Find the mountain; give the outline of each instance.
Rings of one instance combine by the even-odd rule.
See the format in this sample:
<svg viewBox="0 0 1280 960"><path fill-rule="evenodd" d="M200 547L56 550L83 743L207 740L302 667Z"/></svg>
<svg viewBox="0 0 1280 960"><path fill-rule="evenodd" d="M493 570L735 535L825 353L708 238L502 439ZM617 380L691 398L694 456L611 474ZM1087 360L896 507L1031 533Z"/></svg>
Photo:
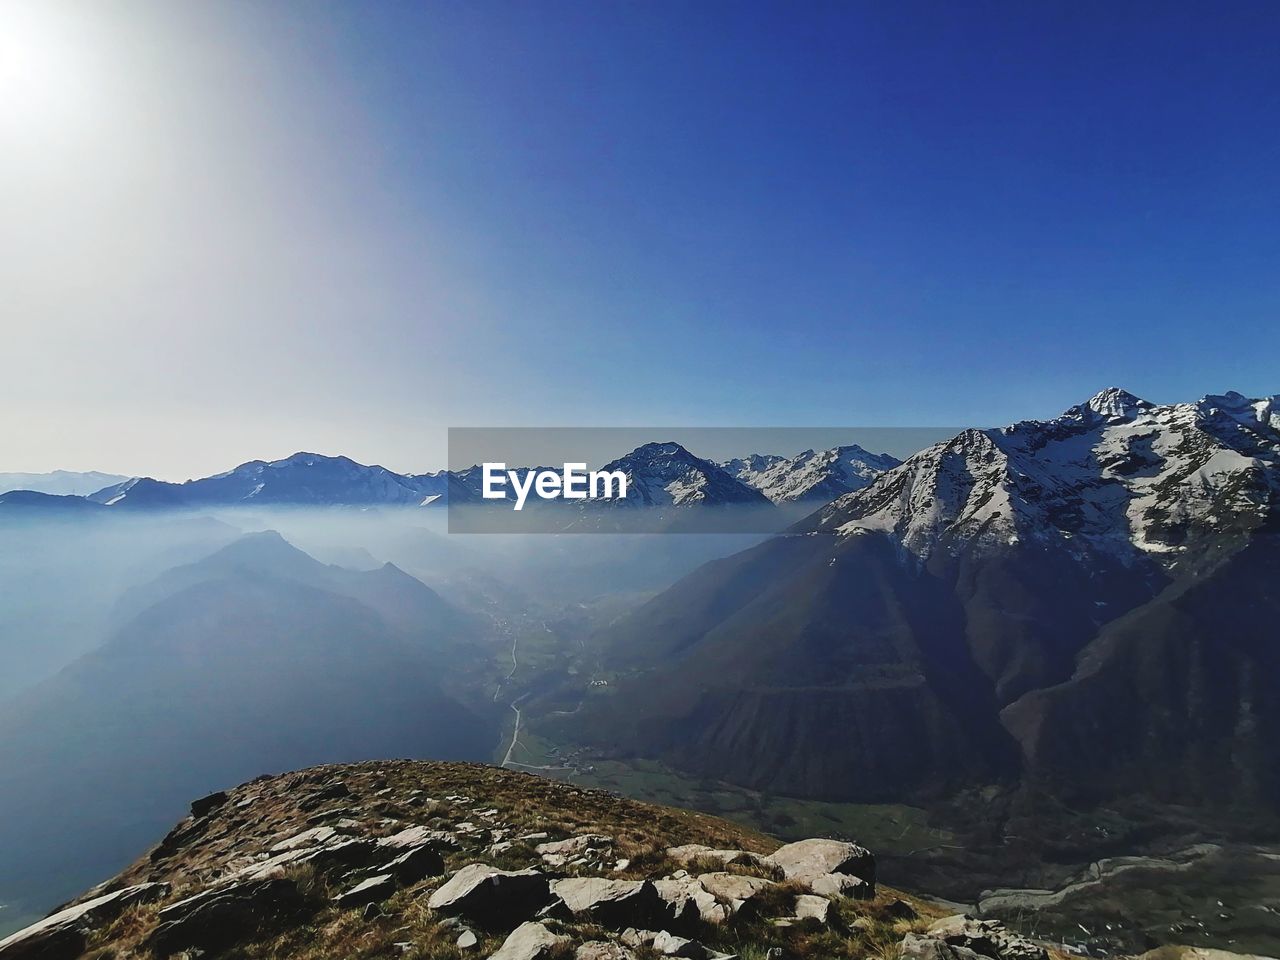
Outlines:
<svg viewBox="0 0 1280 960"><path fill-rule="evenodd" d="M419 505L446 494L450 477L444 472L417 476L397 474L380 466L365 466L345 457L330 457L301 452L277 461L250 461L224 473L179 484L138 477L93 492L92 500L112 506L143 508L251 504L294 505Z"/></svg>
<svg viewBox="0 0 1280 960"><path fill-rule="evenodd" d="M802 960L834 956L898 957L952 956L947 943L982 942L987 960L1049 960L1046 949L991 922L979 923L875 884L875 856L855 843L818 839L786 844L722 820L502 769L471 764L388 761L325 766L252 781L202 797L147 855L43 921L0 942L0 960L87 956L457 957L472 954L510 960L576 956L588 960L632 960L644 956L728 958L747 944L761 956L781 955Z"/></svg>
<svg viewBox="0 0 1280 960"><path fill-rule="evenodd" d="M966 432L920 453L820 510L788 532L747 551L702 567L598 637L609 696L590 695L579 715L547 723L607 755L656 757L687 771L788 795L863 801L934 800L993 785L1037 790L1069 804L1087 805L1129 798L1239 813L1238 826L1280 810L1280 703L1264 692L1266 678L1280 675L1277 529L1280 524L1280 400L1227 394L1184 404L1155 405L1113 388L1051 420Z"/></svg>
<svg viewBox="0 0 1280 960"><path fill-rule="evenodd" d="M878 857L854 841L812 837L787 843L716 817L622 798L618 794L477 764L391 760L329 765L256 779L202 796L157 844L121 872L26 928L0 938L0 960L91 957L458 957L470 954L504 960L629 960L664 956L726 960L732 956L893 960L1058 960L1071 956L1128 956L1162 942L1140 960L1261 960L1258 956L1208 949L1205 934L1124 915L1113 924L1106 905L1079 915L1081 922L1046 928L1038 916L1009 918L1023 934L988 916L955 914L956 906L899 892L880 883ZM1233 950L1271 949L1275 928L1261 925L1229 941ZM1193 939L1196 949L1168 942Z"/></svg>
<svg viewBox="0 0 1280 960"><path fill-rule="evenodd" d="M866 486L878 475L899 465L901 461L887 454L873 454L856 445L846 445L818 452L807 450L791 458L754 454L748 457L726 461L720 465L738 479L762 493L775 503L810 501L825 503Z"/></svg>
<svg viewBox="0 0 1280 960"><path fill-rule="evenodd" d="M104 509L102 505L82 496L49 494L22 489L0 493L0 517L11 516L85 516L97 514Z"/></svg>
<svg viewBox="0 0 1280 960"><path fill-rule="evenodd" d="M126 481L127 477L93 471L79 472L58 470L46 473L0 473L0 493L19 490L35 492L58 496L86 496L104 487Z"/></svg>
<svg viewBox="0 0 1280 960"><path fill-rule="evenodd" d="M7 853L0 867L0 899L52 900L123 864L148 837L174 818L184 798L218 784L309 763L394 756L477 758L489 756L498 737L493 719L476 715L443 690L450 676L471 666L475 635L468 621L423 584L391 566L357 573L319 564L272 532L243 537L203 560L177 568L127 596L111 639L0 708L0 846Z"/></svg>
<svg viewBox="0 0 1280 960"><path fill-rule="evenodd" d="M628 477L628 491L626 500L617 503L633 507L672 506L721 506L728 505L767 506L769 502L763 494L737 479L721 466L694 455L677 442L645 444L600 468L605 472L621 471Z"/></svg>

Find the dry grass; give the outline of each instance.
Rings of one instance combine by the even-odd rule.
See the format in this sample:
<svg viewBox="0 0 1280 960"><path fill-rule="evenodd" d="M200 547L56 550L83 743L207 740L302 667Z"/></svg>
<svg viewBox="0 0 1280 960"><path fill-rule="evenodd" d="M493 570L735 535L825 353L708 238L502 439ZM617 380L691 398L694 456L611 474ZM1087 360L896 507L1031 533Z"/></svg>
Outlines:
<svg viewBox="0 0 1280 960"><path fill-rule="evenodd" d="M466 836L467 848L446 856L447 872L479 859L510 870L542 864L534 849L539 839L519 840L520 834L546 832L552 840L594 832L614 838L603 869L566 866L560 873L580 872L632 879L662 877L683 868L693 874L724 871L779 881L778 872L765 864L723 864L711 857L680 864L665 854L668 847L692 843L765 854L778 847L775 839L705 814L645 804L566 783L477 764L388 761L328 767L253 782L229 791L230 800L203 824L191 840L156 862L144 857L122 875L121 882L163 881L173 885L170 903L261 857L272 845L309 827L336 823L343 815L359 819L359 835L379 837L415 825L454 830L462 820L476 824L477 832ZM336 909L331 898L356 880L327 877L311 866L294 866L285 871L316 910L309 921L228 954L246 960L310 960L396 958L411 960L460 960L490 955L503 937L472 928L481 941L477 950L462 951L455 944L459 931L442 926L425 901L444 878L432 878L401 890L382 905L382 914L365 920L362 909ZM911 900L922 919L904 922L888 915L889 904L902 895L885 890L872 901L842 900L833 905L834 921L825 927L812 920L779 927L771 920L792 915L799 885L780 882L728 926L703 926L696 937L708 946L750 960L781 956L789 960L855 958L894 960L904 932L925 926L939 911ZM92 939L96 960L144 958L137 948L154 927L158 904L132 908ZM617 937L607 931L578 923L556 926L576 942ZM351 794L317 801L320 791L341 779ZM488 850L496 828L513 846L495 853ZM623 872L610 869L619 857L631 861Z"/></svg>

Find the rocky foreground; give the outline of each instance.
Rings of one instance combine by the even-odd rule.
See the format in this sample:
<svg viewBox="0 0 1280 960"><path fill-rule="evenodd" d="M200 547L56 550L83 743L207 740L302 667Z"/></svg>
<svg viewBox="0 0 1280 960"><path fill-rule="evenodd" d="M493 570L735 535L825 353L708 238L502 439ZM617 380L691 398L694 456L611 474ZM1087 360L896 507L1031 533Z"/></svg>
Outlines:
<svg viewBox="0 0 1280 960"><path fill-rule="evenodd" d="M1051 951L990 921L943 915L936 907L877 887L873 854L853 843L818 838L779 846L777 842L713 817L629 801L607 793L482 765L391 761L324 767L254 781L195 801L190 813L147 855L115 878L40 922L0 942L0 960L155 957L424 958L492 957L496 960L645 960L659 957L712 958L901 957L911 960L1048 960Z"/></svg>

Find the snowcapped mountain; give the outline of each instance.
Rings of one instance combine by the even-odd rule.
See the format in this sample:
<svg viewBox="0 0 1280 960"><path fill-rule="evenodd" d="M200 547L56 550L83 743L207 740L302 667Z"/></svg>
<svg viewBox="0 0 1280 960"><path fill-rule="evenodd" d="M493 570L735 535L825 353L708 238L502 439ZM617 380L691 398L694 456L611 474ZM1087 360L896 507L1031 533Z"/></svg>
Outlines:
<svg viewBox="0 0 1280 960"><path fill-rule="evenodd" d="M756 454L723 462L721 466L738 479L762 493L775 504L805 501L826 502L866 486L880 474L899 465L901 461L886 454L872 454L857 445L845 445L822 451L807 450L791 458Z"/></svg>
<svg viewBox="0 0 1280 960"><path fill-rule="evenodd" d="M349 505L417 505L447 493L449 477L446 472L414 476L399 474L377 465L365 466L343 456L331 457L301 452L277 461L250 461L224 473L179 484L138 477L97 491L89 499L111 506L160 507L245 504L302 505L340 504Z"/></svg>
<svg viewBox="0 0 1280 960"><path fill-rule="evenodd" d="M628 493L625 501L617 502L631 506L750 505L767 506L769 502L762 493L736 478L719 464L695 456L677 442L644 444L628 454L605 465L602 470L606 472L621 471L628 477Z"/></svg>
<svg viewBox="0 0 1280 960"><path fill-rule="evenodd" d="M605 753L658 759L693 774L789 795L864 802L955 796L966 789L1002 784L1073 804L1148 802L1245 811L1270 818L1280 805L1280 703L1266 686L1280 673L1280 588L1280 399L1225 395L1160 406L1112 388L1050 420L965 432L921 452L765 543L704 566L610 626L599 639L602 668L614 672L609 699L591 703L574 719L573 735Z"/></svg>
<svg viewBox="0 0 1280 960"><path fill-rule="evenodd" d="M1020 541L1057 542L1076 552L1105 553L1127 562L1147 557L1168 568L1214 541L1257 527L1275 510L1280 462L1280 396L1250 400L1235 392L1190 403L1155 405L1112 387L1050 421L1024 421L1001 429L969 430L923 451L866 487L830 504L809 522L810 528L849 536L868 531L887 532L921 558L935 551L1012 544Z"/></svg>

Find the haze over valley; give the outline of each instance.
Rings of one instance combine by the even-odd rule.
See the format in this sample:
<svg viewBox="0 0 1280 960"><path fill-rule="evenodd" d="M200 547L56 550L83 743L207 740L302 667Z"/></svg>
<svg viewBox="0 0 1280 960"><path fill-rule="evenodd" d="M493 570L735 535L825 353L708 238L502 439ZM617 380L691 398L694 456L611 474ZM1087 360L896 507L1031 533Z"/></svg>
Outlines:
<svg viewBox="0 0 1280 960"><path fill-rule="evenodd" d="M192 795L309 764L403 757L476 760L713 810L785 836L824 829L879 839L884 871L897 882L960 902L1028 906L1036 897L988 890L1068 888L1099 857L1191 858L1177 875L1191 898L1228 861L1249 897L1265 896L1256 843L1270 844L1280 803L1280 720L1263 678L1276 675L1277 492L1280 488L1280 400L1230 394L1161 407L1113 388L1051 420L963 432L902 461L849 446L797 455L754 453L716 464L676 444L653 443L617 460L651 511L719 511L800 504L779 534L469 535L448 532L449 502L472 495L472 474L402 474L308 453L178 485L127 478L86 494L2 493L0 531L5 540L4 687L0 710L0 846L8 852L0 883L9 928L119 869L176 819ZM1108 949L1141 945L1171 923L1163 906L1085 939ZM1063 929L1099 913L1094 891L1120 889L1118 877L1054 900L1045 920ZM1204 943L1273 937L1270 915L1259 909L1210 924Z"/></svg>

